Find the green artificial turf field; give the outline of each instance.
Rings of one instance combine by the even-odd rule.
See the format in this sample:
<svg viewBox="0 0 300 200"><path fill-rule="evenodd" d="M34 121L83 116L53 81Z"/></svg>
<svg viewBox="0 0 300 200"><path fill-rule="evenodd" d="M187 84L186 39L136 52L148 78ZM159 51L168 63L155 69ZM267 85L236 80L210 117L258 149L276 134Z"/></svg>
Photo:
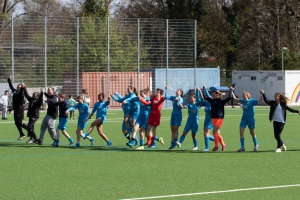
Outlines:
<svg viewBox="0 0 300 200"><path fill-rule="evenodd" d="M105 147L106 143L98 135L95 130L90 135L95 138L95 146L90 146L89 140L82 140L81 147L76 149L69 145L68 140L61 135L60 147L51 147L52 141L46 131L43 145L26 144L27 137L21 141L16 140L19 135L13 121L13 114L8 114L9 120L0 120L0 167L1 171L0 194L0 199L162 199L166 198L179 199L293 199L299 199L300 179L299 171L300 143L300 116L288 112L286 125L282 134L283 139L287 147L287 152L275 153L276 141L273 136L273 129L272 124L268 119L269 107L263 107L257 106L255 115L256 123L256 130L259 146L258 152L253 152L253 143L248 128L245 132L246 152L237 152L240 146L239 135L239 125L242 112L241 108L226 108L224 124L220 130L227 147L225 152L203 152L204 147L203 134L203 110L200 111L200 128L197 134L199 142L199 151L192 151L193 143L189 132L181 148L169 149L171 136L169 122L171 110L167 109L163 110L161 124L157 129L158 136L164 137L165 147L158 143L156 150L147 148L143 151L128 148L125 144L128 140L121 134L121 126L123 114L121 110L109 110L106 123L104 125L104 132L112 142L112 147ZM74 139L77 120L68 120L67 131ZM187 117L187 110L183 110L183 121L179 131L181 136ZM38 136L40 124L45 112L41 112L41 116L35 127ZM211 150L214 145L211 141ZM23 121L27 123L28 117Z"/></svg>

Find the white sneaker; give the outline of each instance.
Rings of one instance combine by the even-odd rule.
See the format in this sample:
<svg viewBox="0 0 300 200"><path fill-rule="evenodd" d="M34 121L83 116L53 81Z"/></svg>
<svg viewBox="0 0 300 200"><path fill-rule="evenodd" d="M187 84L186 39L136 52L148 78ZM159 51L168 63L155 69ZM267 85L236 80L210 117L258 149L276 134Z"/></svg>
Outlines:
<svg viewBox="0 0 300 200"><path fill-rule="evenodd" d="M191 150L198 150L198 147L195 147Z"/></svg>
<svg viewBox="0 0 300 200"><path fill-rule="evenodd" d="M181 148L181 143L177 142L176 141L176 146L179 148Z"/></svg>
<svg viewBox="0 0 300 200"><path fill-rule="evenodd" d="M275 151L276 153L281 152L281 149L279 148L278 147Z"/></svg>
<svg viewBox="0 0 300 200"><path fill-rule="evenodd" d="M144 146L139 146L141 147L137 147L136 150L144 150Z"/></svg>
<svg viewBox="0 0 300 200"><path fill-rule="evenodd" d="M205 149L202 151L206 152L210 150L209 149Z"/></svg>
<svg viewBox="0 0 300 200"><path fill-rule="evenodd" d="M285 150L287 149L284 143L281 148L283 151L287 151Z"/></svg>
<svg viewBox="0 0 300 200"><path fill-rule="evenodd" d="M253 151L256 152L258 151L258 145L255 146Z"/></svg>

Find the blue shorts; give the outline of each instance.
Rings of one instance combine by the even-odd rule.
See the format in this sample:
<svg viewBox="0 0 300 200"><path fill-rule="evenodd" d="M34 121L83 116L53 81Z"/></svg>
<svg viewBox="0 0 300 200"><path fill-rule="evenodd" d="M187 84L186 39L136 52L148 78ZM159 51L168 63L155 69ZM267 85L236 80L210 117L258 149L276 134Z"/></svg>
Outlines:
<svg viewBox="0 0 300 200"><path fill-rule="evenodd" d="M134 109L136 110L128 110L128 112L126 114L131 116L132 119L138 119L139 113L139 109Z"/></svg>
<svg viewBox="0 0 300 200"><path fill-rule="evenodd" d="M61 131L66 130L66 125L68 121L68 118L66 118L60 117L59 119L59 123L57 127L57 129L61 130L63 130Z"/></svg>
<svg viewBox="0 0 300 200"><path fill-rule="evenodd" d="M101 119L102 120L102 124L104 124L106 120L106 116L96 116L96 120L99 119Z"/></svg>
<svg viewBox="0 0 300 200"><path fill-rule="evenodd" d="M181 126L182 119L182 115L180 115L172 114L170 122L171 127L172 126Z"/></svg>
<svg viewBox="0 0 300 200"><path fill-rule="evenodd" d="M146 131L148 127L148 116L150 115L146 115L142 114L143 115L139 115L138 120L137 118L136 124L138 124L141 129L143 127Z"/></svg>
<svg viewBox="0 0 300 200"><path fill-rule="evenodd" d="M84 129L88 123L88 121L84 122L83 123L83 119L78 119L78 123L77 127L81 128L81 130L85 130Z"/></svg>
<svg viewBox="0 0 300 200"><path fill-rule="evenodd" d="M213 129L212 122L211 120L205 120L204 123L204 130L207 128L211 130Z"/></svg>
<svg viewBox="0 0 300 200"><path fill-rule="evenodd" d="M242 128L246 128L247 125L250 130L256 129L255 128L255 121L254 117L245 117L243 116L240 123L240 127Z"/></svg>
<svg viewBox="0 0 300 200"><path fill-rule="evenodd" d="M189 119L186 123L184 130L187 134L191 129L192 133L194 133L195 133L195 135L198 130L199 124L198 125L198 120L196 121L189 121Z"/></svg>

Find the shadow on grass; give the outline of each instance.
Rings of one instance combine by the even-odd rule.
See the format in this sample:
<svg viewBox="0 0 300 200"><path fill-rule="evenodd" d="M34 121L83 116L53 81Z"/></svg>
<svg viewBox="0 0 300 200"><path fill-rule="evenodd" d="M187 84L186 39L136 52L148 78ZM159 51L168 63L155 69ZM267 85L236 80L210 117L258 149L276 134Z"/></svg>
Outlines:
<svg viewBox="0 0 300 200"><path fill-rule="evenodd" d="M109 146L111 147L103 146L81 146L75 149L73 145L70 146L64 145L58 147L54 147L49 143L41 145L36 144L32 144L11 142L0 142L0 147L8 147L29 148L43 148L62 149L60 148L67 149L81 150L102 151L110 151L131 152L149 152L170 153L181 153L212 154L226 154L230 153L230 154L234 153L241 154L265 153L274 152L275 154L275 150L263 150L255 152L251 151L240 152L236 151L225 151L223 152L219 150L220 151L214 151L216 152L210 151L195 150L185 149L174 149L170 150L167 148L163 149L163 147L152 149L144 146L144 150L138 150L134 148L125 147L121 147ZM288 151L296 152L300 151L300 149L288 149Z"/></svg>

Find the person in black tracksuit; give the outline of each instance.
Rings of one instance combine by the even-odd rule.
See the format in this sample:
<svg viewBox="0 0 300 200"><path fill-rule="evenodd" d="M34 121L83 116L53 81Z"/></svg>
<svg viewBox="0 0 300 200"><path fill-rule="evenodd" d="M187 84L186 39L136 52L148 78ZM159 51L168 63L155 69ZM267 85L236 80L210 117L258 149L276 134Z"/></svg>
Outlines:
<svg viewBox="0 0 300 200"><path fill-rule="evenodd" d="M39 92L41 93L39 94L36 92L33 93L32 97L30 96L29 95L26 88L24 88L24 94L27 99L29 103L28 109L27 116L29 119L27 126L28 135L30 138L26 143L32 144L33 143L37 143L37 139L36 135L34 131L34 125L39 118L40 112L40 108L43 104L43 91Z"/></svg>
<svg viewBox="0 0 300 200"><path fill-rule="evenodd" d="M21 139L25 138L25 134L23 133L22 128L26 129L27 131L27 126L22 121L24 117L24 106L25 102L24 95L24 89L25 85L23 84L19 84L15 89L11 81L11 77L9 75L8 80L8 82L9 86L13 93L13 102L12 102L14 113L14 118L15 124L18 130L20 135L18 139L19 140L23 140Z"/></svg>
<svg viewBox="0 0 300 200"><path fill-rule="evenodd" d="M286 110L287 110L293 113L297 113L300 114L300 111L290 108L287 104L289 100L288 98L283 95L279 93L275 93L274 96L274 100L268 100L263 90L259 90L262 95L265 102L269 105L270 105L269 120L274 122L273 123L274 136L277 141L277 148L274 152L281 152L281 150L282 150L286 151L286 147L282 140L281 139L281 134L285 125L286 121Z"/></svg>

